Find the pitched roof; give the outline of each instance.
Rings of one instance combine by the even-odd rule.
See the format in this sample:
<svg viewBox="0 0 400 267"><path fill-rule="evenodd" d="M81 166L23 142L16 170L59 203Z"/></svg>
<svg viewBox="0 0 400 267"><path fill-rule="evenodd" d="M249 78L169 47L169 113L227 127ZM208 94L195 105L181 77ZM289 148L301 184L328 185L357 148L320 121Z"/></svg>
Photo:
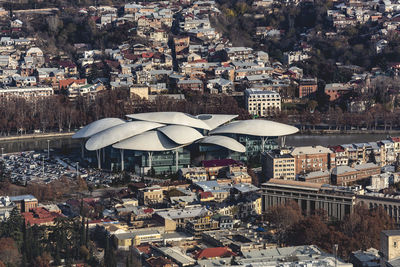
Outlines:
<svg viewBox="0 0 400 267"><path fill-rule="evenodd" d="M232 252L228 247L215 247L213 248L206 248L202 250L198 251L195 257L197 260L207 258L205 259L212 258L216 258L225 257L236 256L236 253Z"/></svg>
<svg viewBox="0 0 400 267"><path fill-rule="evenodd" d="M55 219L59 217L64 217L64 216L56 212L51 212L46 209L42 207L37 207L39 208L32 209L31 212L27 212L21 213L25 220L25 224L28 225L32 225L36 224L40 225L41 224L45 224L51 222Z"/></svg>
<svg viewBox="0 0 400 267"><path fill-rule="evenodd" d="M215 159L217 160L212 160L202 161L203 168L204 167L220 167L234 165L238 165L240 166L244 164L242 162L231 159Z"/></svg>
<svg viewBox="0 0 400 267"><path fill-rule="evenodd" d="M71 79L73 78L69 79L61 80L59 82L59 88L66 88L72 84L73 83L79 84L83 85L86 84L86 79Z"/></svg>
<svg viewBox="0 0 400 267"><path fill-rule="evenodd" d="M213 195L211 192L201 192L200 195L201 200L202 199L206 199L214 196Z"/></svg>

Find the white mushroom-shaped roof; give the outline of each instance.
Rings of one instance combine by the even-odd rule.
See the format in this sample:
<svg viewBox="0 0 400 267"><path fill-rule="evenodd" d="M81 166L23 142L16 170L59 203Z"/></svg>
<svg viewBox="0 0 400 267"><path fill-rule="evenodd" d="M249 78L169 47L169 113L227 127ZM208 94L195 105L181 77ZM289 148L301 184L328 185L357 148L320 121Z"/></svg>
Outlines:
<svg viewBox="0 0 400 267"><path fill-rule="evenodd" d="M105 118L93 122L87 125L81 129L72 136L72 138L76 139L81 138L87 138L107 129L126 122L126 121L119 118Z"/></svg>
<svg viewBox="0 0 400 267"><path fill-rule="evenodd" d="M163 126L163 124L153 122L139 121L133 121L131 122L127 122L107 129L94 135L87 141L85 146L87 150L91 151L100 149L108 146L128 138L145 132Z"/></svg>
<svg viewBox="0 0 400 267"><path fill-rule="evenodd" d="M233 151L244 153L246 150L245 146L244 146L234 139L229 137L224 136L220 136L214 135L216 136L208 136L200 140L199 143L207 144L211 144L221 146Z"/></svg>
<svg viewBox="0 0 400 267"><path fill-rule="evenodd" d="M297 128L292 126L272 121L259 119L257 120L251 120L237 121L221 126L210 132L212 134L238 134L258 136L281 136L293 134L299 131Z"/></svg>
<svg viewBox="0 0 400 267"><path fill-rule="evenodd" d="M156 122L166 124L183 125L195 128L210 130L210 126L208 124L192 115L180 112L151 112L145 113L131 114L126 116L135 120L148 121Z"/></svg>
<svg viewBox="0 0 400 267"><path fill-rule="evenodd" d="M119 149L135 150L140 151L166 151L181 147L182 146L173 142L161 132L155 130L151 130L135 136L129 138L115 144L112 147Z"/></svg>
<svg viewBox="0 0 400 267"><path fill-rule="evenodd" d="M223 115L215 114L201 114L196 116L198 119L202 120L207 124L208 124L211 129L212 130L223 124L232 120L239 116L237 115L231 115L221 114Z"/></svg>
<svg viewBox="0 0 400 267"><path fill-rule="evenodd" d="M189 144L202 138L203 138L203 136L200 132L193 128L187 126L179 125L167 125L169 126L162 127L158 129L160 131L173 141L178 144L184 145L185 144Z"/></svg>

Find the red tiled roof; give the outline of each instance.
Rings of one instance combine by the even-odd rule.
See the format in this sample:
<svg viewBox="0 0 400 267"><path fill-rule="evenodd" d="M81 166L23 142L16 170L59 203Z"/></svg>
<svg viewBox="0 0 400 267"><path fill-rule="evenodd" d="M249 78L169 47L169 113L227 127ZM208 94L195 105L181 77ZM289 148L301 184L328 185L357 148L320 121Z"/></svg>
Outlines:
<svg viewBox="0 0 400 267"><path fill-rule="evenodd" d="M206 199L214 196L213 195L211 192L201 192L200 195L201 200L202 199Z"/></svg>
<svg viewBox="0 0 400 267"><path fill-rule="evenodd" d="M196 259L198 260L206 258L206 259L213 258L221 258L225 257L236 256L236 253L232 252L228 247L217 247L213 248L208 248L198 251L198 252L195 256Z"/></svg>
<svg viewBox="0 0 400 267"><path fill-rule="evenodd" d="M152 58L154 55L154 53L150 53L152 52L148 53L142 53L142 58Z"/></svg>
<svg viewBox="0 0 400 267"><path fill-rule="evenodd" d="M242 166L243 164L242 162L231 159L218 159L214 160L202 161L203 168L204 167L221 167L226 166L237 165Z"/></svg>
<svg viewBox="0 0 400 267"><path fill-rule="evenodd" d="M391 140L394 142L400 142L400 137L391 137Z"/></svg>
<svg viewBox="0 0 400 267"><path fill-rule="evenodd" d="M21 213L25 220L26 225L31 225L38 224L36 225L45 224L51 222L56 218L60 217L64 217L64 216L56 212L51 212L46 209L43 207L39 207L34 209L33 210L32 208L30 212L27 212Z"/></svg>
<svg viewBox="0 0 400 267"><path fill-rule="evenodd" d="M137 250L145 254L150 254L151 250L151 249L150 245L146 245L142 244L142 245L135 246Z"/></svg>
<svg viewBox="0 0 400 267"><path fill-rule="evenodd" d="M155 211L151 208L147 208L142 211L145 213L152 213Z"/></svg>
<svg viewBox="0 0 400 267"><path fill-rule="evenodd" d="M329 148L330 148L335 152L344 152L345 150L339 145L335 145L337 146L329 146Z"/></svg>
<svg viewBox="0 0 400 267"><path fill-rule="evenodd" d="M73 83L84 85L87 83L86 79L71 79L73 78L69 79L61 80L59 82L59 87L60 89L64 87L65 88L66 88L72 84Z"/></svg>

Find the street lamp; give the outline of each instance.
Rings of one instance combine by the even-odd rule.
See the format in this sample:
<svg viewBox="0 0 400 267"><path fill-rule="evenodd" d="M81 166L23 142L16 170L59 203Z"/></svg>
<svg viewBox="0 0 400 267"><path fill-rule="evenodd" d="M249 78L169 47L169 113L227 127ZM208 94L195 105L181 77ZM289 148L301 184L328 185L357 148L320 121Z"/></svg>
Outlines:
<svg viewBox="0 0 400 267"><path fill-rule="evenodd" d="M335 263L335 267L337 266L337 258L338 248L338 244L334 244L334 249Z"/></svg>
<svg viewBox="0 0 400 267"><path fill-rule="evenodd" d="M79 162L76 162L76 175L78 179L79 176Z"/></svg>
<svg viewBox="0 0 400 267"><path fill-rule="evenodd" d="M47 140L47 148L48 160L49 158L49 146L50 140Z"/></svg>
<svg viewBox="0 0 400 267"><path fill-rule="evenodd" d="M44 172L44 156L42 156L42 167L43 179L45 175Z"/></svg>

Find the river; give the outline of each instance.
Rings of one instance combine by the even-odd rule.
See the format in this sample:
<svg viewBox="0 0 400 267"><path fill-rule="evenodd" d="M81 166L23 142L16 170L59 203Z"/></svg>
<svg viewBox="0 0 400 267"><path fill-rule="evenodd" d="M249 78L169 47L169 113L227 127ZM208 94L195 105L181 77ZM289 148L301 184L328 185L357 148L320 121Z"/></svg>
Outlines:
<svg viewBox="0 0 400 267"><path fill-rule="evenodd" d="M65 136L63 137L59 137L37 138L33 138L16 140L4 141L0 141L0 148L4 148L4 153L20 152L24 151L37 150L42 150L47 149L48 144L47 140L50 140L49 145L50 149L60 149L65 148L72 149L80 147L80 140L72 139L71 136Z"/></svg>
<svg viewBox="0 0 400 267"><path fill-rule="evenodd" d="M387 138L388 134L347 134L339 135L335 134L327 135L319 135L299 134L286 137L286 145L293 146L323 145L323 146L354 143L370 142L382 140ZM50 140L49 145L51 149L63 149L61 148L75 149L80 147L80 141L73 139L69 136L65 137L37 138L5 141L0 141L0 148L4 148L4 153L8 153L35 150L40 150L47 149L47 140Z"/></svg>

